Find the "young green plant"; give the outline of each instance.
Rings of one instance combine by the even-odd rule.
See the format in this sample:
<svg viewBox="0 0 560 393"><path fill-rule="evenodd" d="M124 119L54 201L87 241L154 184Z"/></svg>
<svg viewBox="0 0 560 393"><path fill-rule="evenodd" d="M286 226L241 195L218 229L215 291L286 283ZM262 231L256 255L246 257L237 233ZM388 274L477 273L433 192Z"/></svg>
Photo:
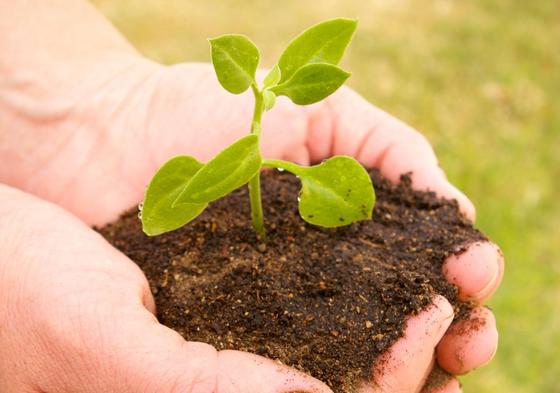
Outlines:
<svg viewBox="0 0 560 393"><path fill-rule="evenodd" d="M335 156L315 166L302 166L287 161L262 158L259 147L262 114L273 107L277 96L286 96L298 105L308 105L322 100L334 92L343 84L350 74L337 66L356 29L357 22L351 19L337 18L319 23L306 30L291 42L265 78L261 87L255 77L260 58L259 50L246 36L236 34L224 35L210 40L213 65L220 84L230 93L239 94L251 88L255 99L254 112L249 135L238 140L205 164L189 156L178 156L171 159L158 170L148 186L141 209L141 218L144 232L152 237L179 228L195 218L212 202L248 183L253 226L257 234L264 237L265 233L260 184L260 172L263 167L277 168L292 173L300 179L302 186L299 197L299 213L304 220L312 224L325 227L336 227L371 218L375 197L371 180L366 170L353 158L346 156Z"/></svg>

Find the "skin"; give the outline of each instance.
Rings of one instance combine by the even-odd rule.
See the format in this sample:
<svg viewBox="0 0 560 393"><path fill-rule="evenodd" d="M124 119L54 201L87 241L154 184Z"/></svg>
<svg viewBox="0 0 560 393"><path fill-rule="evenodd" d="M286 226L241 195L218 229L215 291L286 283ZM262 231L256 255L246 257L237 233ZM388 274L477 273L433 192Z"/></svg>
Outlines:
<svg viewBox="0 0 560 393"><path fill-rule="evenodd" d="M88 4L77 0L25 1L0 0L0 48L5 55L0 58L0 163L0 199L0 387L3 392L65 393L112 392L196 392L207 393L330 392L323 383L292 369L249 353L217 350L206 344L184 341L178 334L156 322L155 307L145 278L137 266L90 229L90 225L102 225L141 200L146 185L156 168L174 154L191 154L204 162L248 131L253 103L250 95L232 96L220 88L209 64L187 64L167 68L144 59ZM413 187L433 190L442 196L459 200L462 213L474 220L474 205L447 181L427 140L418 133L344 87L323 103L300 108L281 98L275 108L264 116L261 148L264 156L307 163L335 154L347 154L381 170L390 180L397 181L401 173L412 172ZM471 320L451 325L454 311L445 299L435 296L432 307L409 319L405 334L371 370L376 382L363 382L362 392L419 392L435 361L450 373L463 374L488 362L496 351L497 337L494 316L481 305L496 291L503 274L503 259L496 245L478 242L445 262L444 275L459 287L460 297L480 303ZM450 381L440 392L460 392L457 381Z"/></svg>

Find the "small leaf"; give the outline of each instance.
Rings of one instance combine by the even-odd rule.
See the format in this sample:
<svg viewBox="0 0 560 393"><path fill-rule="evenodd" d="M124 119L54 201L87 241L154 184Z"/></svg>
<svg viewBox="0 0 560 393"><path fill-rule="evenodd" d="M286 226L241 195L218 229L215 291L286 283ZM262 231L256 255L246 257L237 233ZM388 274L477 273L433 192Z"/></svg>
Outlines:
<svg viewBox="0 0 560 393"><path fill-rule="evenodd" d="M245 184L259 172L261 165L262 159L259 152L259 138L255 135L249 135L240 139L225 149L202 167L192 178L175 201L174 205L179 205L185 203L205 203L213 201L226 195Z"/></svg>
<svg viewBox="0 0 560 393"><path fill-rule="evenodd" d="M192 220L202 212L206 207L207 203L197 204L183 204L178 206L172 207L173 203L180 193L195 174L202 168L203 164L192 157L186 156L177 156L166 162L157 172L152 179L146 191L141 213L141 218L143 230L148 236L153 236L177 229Z"/></svg>
<svg viewBox="0 0 560 393"><path fill-rule="evenodd" d="M302 33L291 42L280 57L278 64L281 71L281 82L288 80L303 66L310 63L329 63L334 65L338 64L356 29L357 25L357 19L338 18L321 22L309 28Z"/></svg>
<svg viewBox="0 0 560 393"><path fill-rule="evenodd" d="M212 60L216 74L221 85L228 91L234 94L239 94L247 90L252 83L255 83L255 74L259 61L260 56L257 47L246 36L235 34L230 34L217 37L209 40L211 45L212 53Z"/></svg>
<svg viewBox="0 0 560 393"><path fill-rule="evenodd" d="M276 101L276 95L271 91L267 89L265 90L264 90L262 94L263 94L264 107L265 111L271 110Z"/></svg>
<svg viewBox="0 0 560 393"><path fill-rule="evenodd" d="M375 199L375 194L370 176L361 164L351 157L345 156L335 156L318 165L310 167L300 166L294 163L275 160L265 160L265 165L284 169L300 177L302 184L299 202L299 211L302 218L309 223L325 227L337 227L347 225L357 221L371 218Z"/></svg>
<svg viewBox="0 0 560 393"><path fill-rule="evenodd" d="M334 65L322 63L305 65L296 72L291 79L270 89L277 95L283 95L287 96L295 103L299 105L308 105L322 100L337 90L346 80L351 74Z"/></svg>
<svg viewBox="0 0 560 393"><path fill-rule="evenodd" d="M277 85L280 80L281 76L281 72L279 66L276 64L270 71L263 81L263 87L264 89Z"/></svg>

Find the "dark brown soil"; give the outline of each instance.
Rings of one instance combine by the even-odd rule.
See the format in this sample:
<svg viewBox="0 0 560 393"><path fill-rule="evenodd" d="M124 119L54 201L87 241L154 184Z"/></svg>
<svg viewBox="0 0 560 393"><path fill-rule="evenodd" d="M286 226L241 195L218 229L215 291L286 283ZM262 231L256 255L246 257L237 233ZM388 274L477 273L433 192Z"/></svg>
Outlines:
<svg viewBox="0 0 560 393"><path fill-rule="evenodd" d="M207 342L219 349L235 349L249 351L271 358L304 371L325 382L336 392L350 392L358 381L370 378L371 364L402 335L407 316L415 314L427 306L435 293L441 294L451 301L461 317L468 313L468 305L457 302L456 288L446 282L441 271L442 263L447 256L484 237L459 215L456 202L437 199L434 194L412 191L408 177L403 177L399 185L392 185L375 171L371 172L377 196L373 219L337 229L325 229L308 225L298 216L297 205L298 181L293 176L276 172L263 173L263 202L269 237L266 242L258 241L251 227L247 192L244 188L213 204L191 224L175 232L152 238L143 235L135 208L100 231L109 241L135 261L146 273L155 296L160 321L183 335L186 339Z"/></svg>
<svg viewBox="0 0 560 393"><path fill-rule="evenodd" d="M448 384L453 377L448 373L442 369L437 365L436 365L428 377L422 390L422 393L432 393L438 390Z"/></svg>

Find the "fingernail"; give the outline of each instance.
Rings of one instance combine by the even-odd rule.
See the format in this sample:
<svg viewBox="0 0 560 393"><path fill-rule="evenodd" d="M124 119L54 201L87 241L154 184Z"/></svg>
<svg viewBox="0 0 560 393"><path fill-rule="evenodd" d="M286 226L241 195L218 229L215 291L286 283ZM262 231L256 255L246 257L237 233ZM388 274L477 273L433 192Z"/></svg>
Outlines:
<svg viewBox="0 0 560 393"><path fill-rule="evenodd" d="M463 246L455 250L454 254L447 258L443 268L443 271L450 283L459 286L459 296L461 300L473 300L478 301L483 300L490 296L497 286L501 278L503 258L497 246L487 241L480 241L467 246Z"/></svg>
<svg viewBox="0 0 560 393"><path fill-rule="evenodd" d="M499 277L499 269L495 269L494 273L486 286L479 291L470 296L471 300L478 300L483 299L492 292L492 291L496 285Z"/></svg>
<svg viewBox="0 0 560 393"><path fill-rule="evenodd" d="M489 269L492 269L492 276L484 287L470 296L471 300L480 300L484 299L490 295L496 287L500 279L501 267L503 264L503 256L501 252L497 246L491 243L489 243L493 251L490 252L495 253L495 258L490 262L489 258Z"/></svg>

